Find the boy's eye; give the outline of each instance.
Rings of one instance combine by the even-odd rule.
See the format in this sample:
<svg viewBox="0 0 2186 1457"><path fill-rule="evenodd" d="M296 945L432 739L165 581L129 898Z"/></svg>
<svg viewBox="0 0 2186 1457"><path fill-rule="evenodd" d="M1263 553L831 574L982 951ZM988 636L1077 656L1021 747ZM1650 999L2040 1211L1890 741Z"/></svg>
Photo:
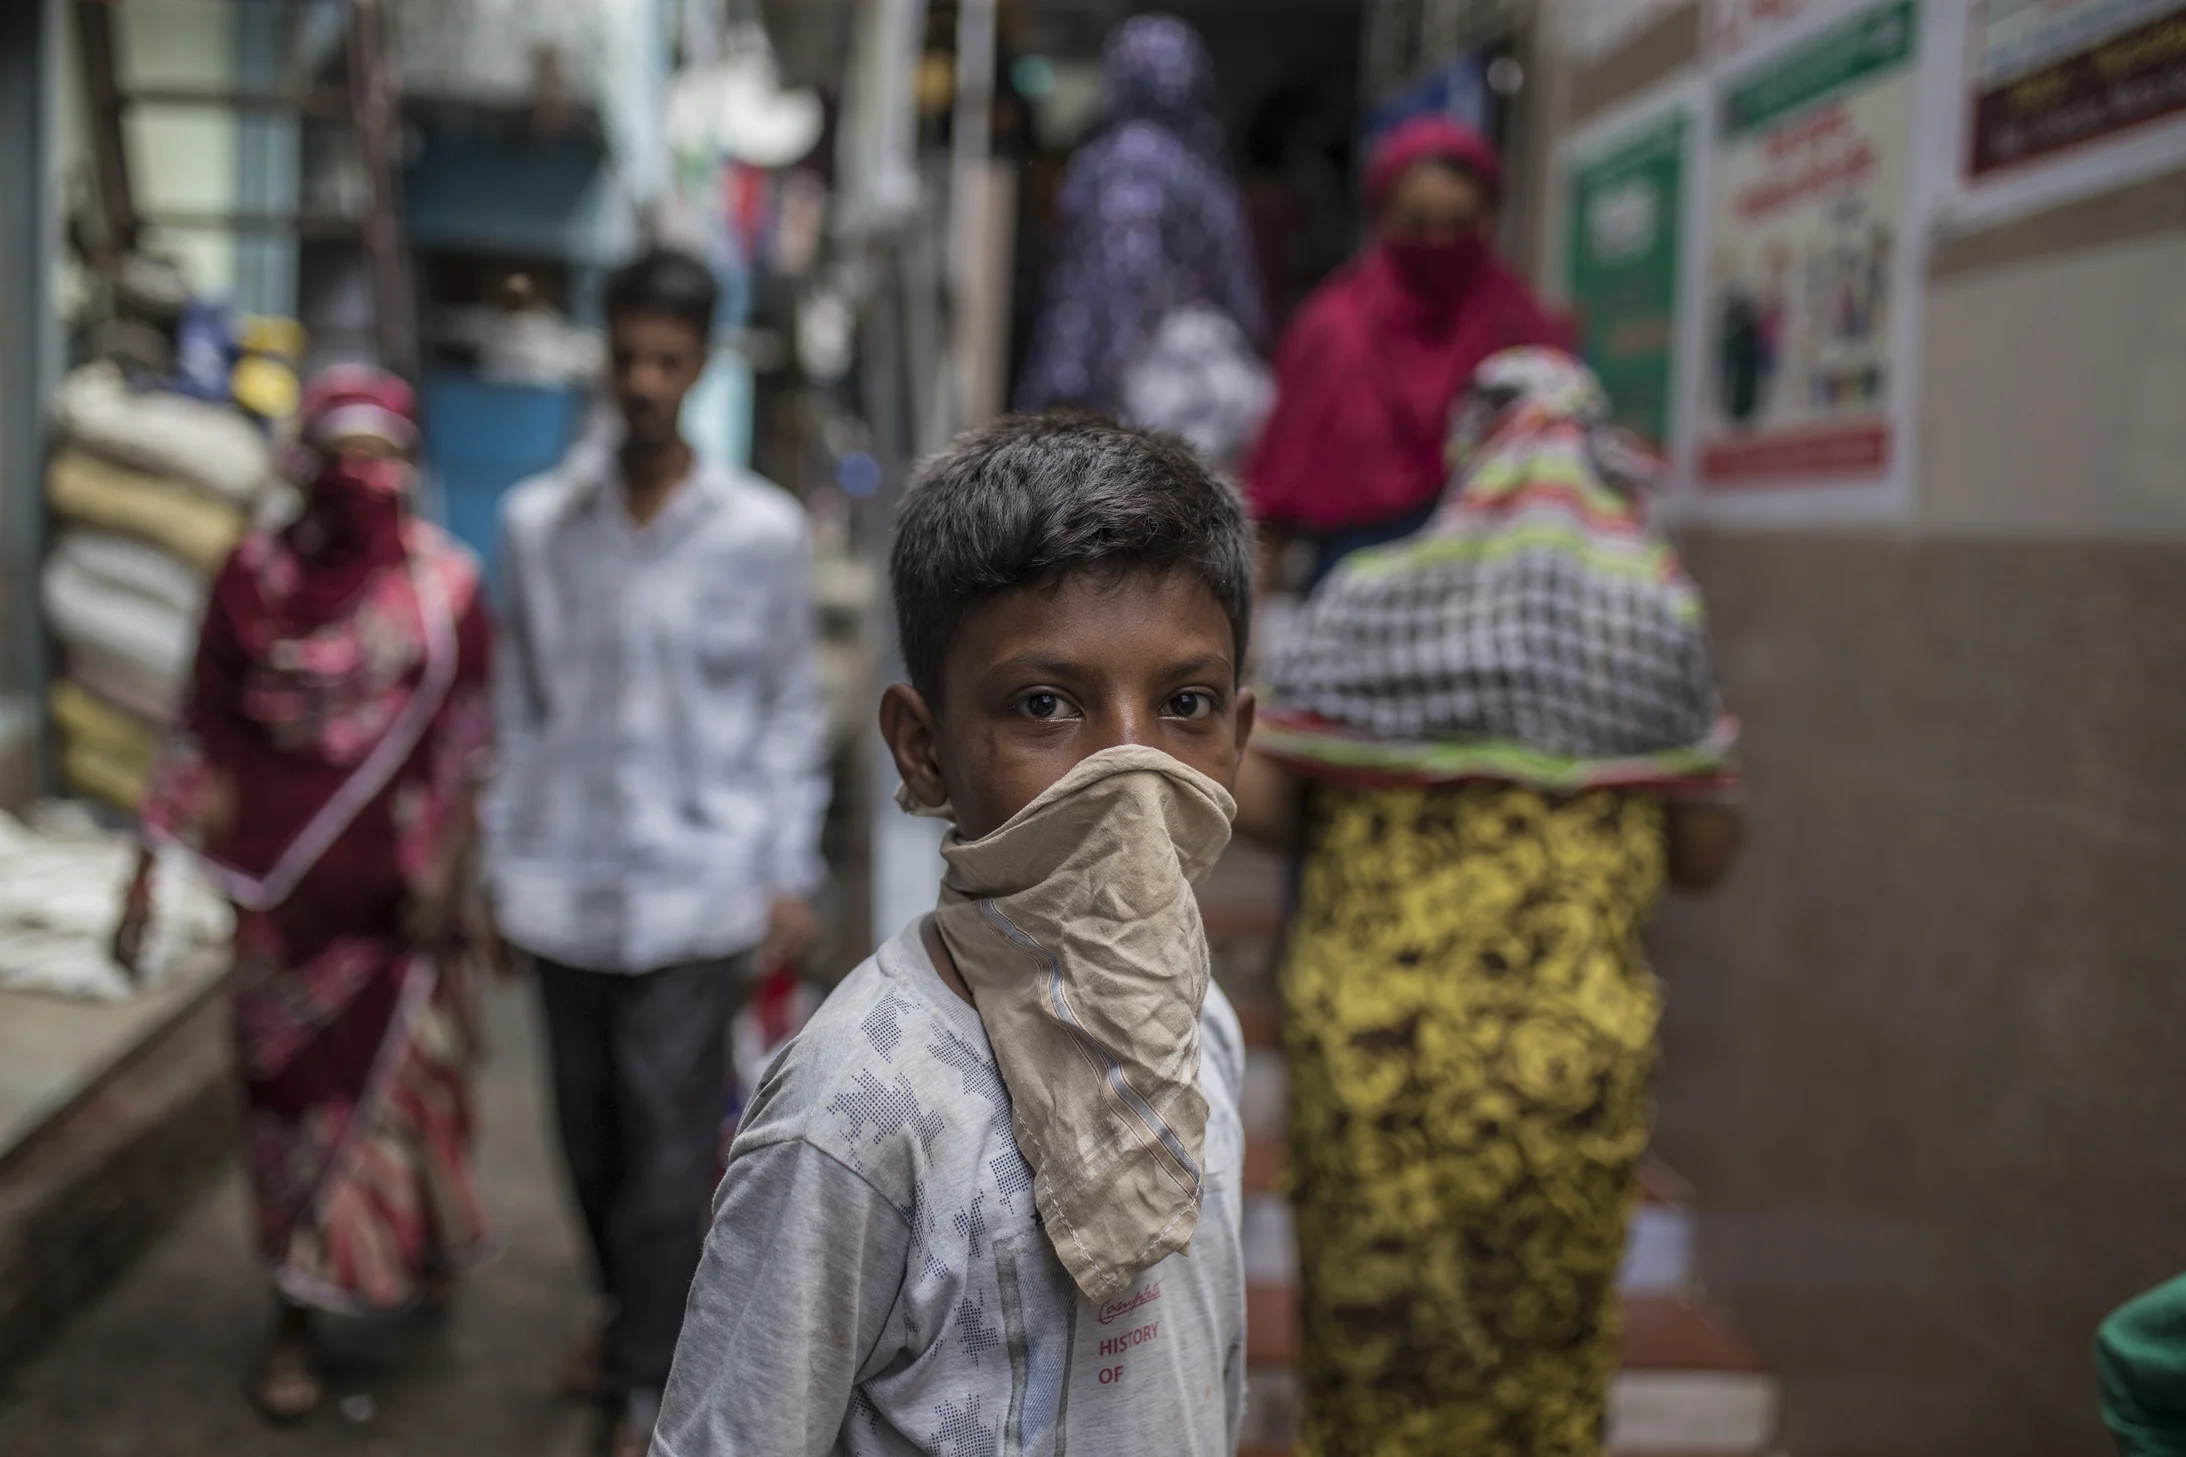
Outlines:
<svg viewBox="0 0 2186 1457"><path fill-rule="evenodd" d="M1171 697L1166 704L1168 716L1183 719L1196 719L1211 715L1217 709L1214 695L1203 690L1187 690Z"/></svg>
<svg viewBox="0 0 2186 1457"><path fill-rule="evenodd" d="M1067 716L1068 704L1060 695L1049 691L1036 691L1025 695L1018 700L1018 707L1026 716L1039 720L1051 720Z"/></svg>

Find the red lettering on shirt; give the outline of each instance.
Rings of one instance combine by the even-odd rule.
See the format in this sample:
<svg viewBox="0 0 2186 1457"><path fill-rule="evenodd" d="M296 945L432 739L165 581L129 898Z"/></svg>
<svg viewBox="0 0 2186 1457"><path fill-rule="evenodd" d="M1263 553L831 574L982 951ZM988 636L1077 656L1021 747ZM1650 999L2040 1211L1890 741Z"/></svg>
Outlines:
<svg viewBox="0 0 2186 1457"><path fill-rule="evenodd" d="M1157 1338L1159 1322L1155 1322L1112 1337L1104 1338L1099 1344L1099 1355L1104 1358L1121 1356L1128 1349L1151 1342Z"/></svg>
<svg viewBox="0 0 2186 1457"><path fill-rule="evenodd" d="M1134 1296L1106 1303L1102 1306L1098 1317L1100 1324L1107 1325L1161 1298L1162 1288L1158 1282Z"/></svg>

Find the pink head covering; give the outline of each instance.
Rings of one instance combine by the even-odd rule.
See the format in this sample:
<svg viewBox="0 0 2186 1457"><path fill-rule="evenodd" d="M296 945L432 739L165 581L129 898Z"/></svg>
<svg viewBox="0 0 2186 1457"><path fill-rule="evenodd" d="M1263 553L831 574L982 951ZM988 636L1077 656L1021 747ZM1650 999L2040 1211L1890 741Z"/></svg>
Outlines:
<svg viewBox="0 0 2186 1457"><path fill-rule="evenodd" d="M382 438L407 454L418 446L417 407L415 393L400 377L367 365L347 364L328 367L313 378L305 389L301 403L302 432L306 443L318 447L336 440L366 436Z"/></svg>
<svg viewBox="0 0 2186 1457"><path fill-rule="evenodd" d="M304 489L304 510L282 535L301 570L300 583L278 602L237 606L237 612L277 620L291 636L337 619L375 573L404 559L404 521L417 470L409 461L420 443L415 393L398 376L370 366L347 364L329 367L312 378L302 395L300 438L286 461L290 477ZM357 453L336 453L335 446L367 438L385 441L404 458L379 458Z"/></svg>
<svg viewBox="0 0 2186 1457"><path fill-rule="evenodd" d="M1379 209L1400 176L1421 161L1436 160L1448 162L1478 177L1493 200L1501 195L1502 177L1500 161L1492 145L1476 130L1441 115L1431 113L1402 123L1379 139L1371 152L1365 183L1365 197L1369 207Z"/></svg>

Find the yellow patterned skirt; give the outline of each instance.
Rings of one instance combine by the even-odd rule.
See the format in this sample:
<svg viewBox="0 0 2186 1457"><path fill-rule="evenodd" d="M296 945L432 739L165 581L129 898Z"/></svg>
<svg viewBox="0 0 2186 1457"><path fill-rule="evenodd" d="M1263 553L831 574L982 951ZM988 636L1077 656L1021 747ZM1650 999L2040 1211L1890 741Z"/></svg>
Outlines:
<svg viewBox="0 0 2186 1457"><path fill-rule="evenodd" d="M1617 1365L1616 1274L1651 1116L1649 1089L1660 997L1640 936L1665 880L1665 826L1660 802L1606 791L1558 798L1510 785L1478 783L1424 790L1315 790L1309 855L1283 973L1291 1099L1291 1181L1301 1259L1302 1452L1320 1457L1591 1457L1602 1449L1607 1389Z"/></svg>

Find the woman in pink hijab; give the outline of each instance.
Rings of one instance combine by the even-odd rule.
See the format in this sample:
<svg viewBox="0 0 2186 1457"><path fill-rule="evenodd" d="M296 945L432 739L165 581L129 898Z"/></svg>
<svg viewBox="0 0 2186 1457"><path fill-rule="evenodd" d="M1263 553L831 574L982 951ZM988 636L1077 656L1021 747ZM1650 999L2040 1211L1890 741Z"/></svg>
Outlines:
<svg viewBox="0 0 2186 1457"><path fill-rule="evenodd" d="M1492 148L1477 132L1438 115L1407 121L1381 139L1370 158L1365 192L1376 235L1363 253L1316 292L1300 310L1279 349L1277 404L1245 474L1250 505L1271 540L1302 533L1316 543L1313 583L1347 552L1410 535L1430 516L1448 475L1443 454L1451 410L1481 361L1502 349L1528 345L1569 346L1569 330L1545 312L1490 246L1487 227L1501 192L1501 166Z"/></svg>

